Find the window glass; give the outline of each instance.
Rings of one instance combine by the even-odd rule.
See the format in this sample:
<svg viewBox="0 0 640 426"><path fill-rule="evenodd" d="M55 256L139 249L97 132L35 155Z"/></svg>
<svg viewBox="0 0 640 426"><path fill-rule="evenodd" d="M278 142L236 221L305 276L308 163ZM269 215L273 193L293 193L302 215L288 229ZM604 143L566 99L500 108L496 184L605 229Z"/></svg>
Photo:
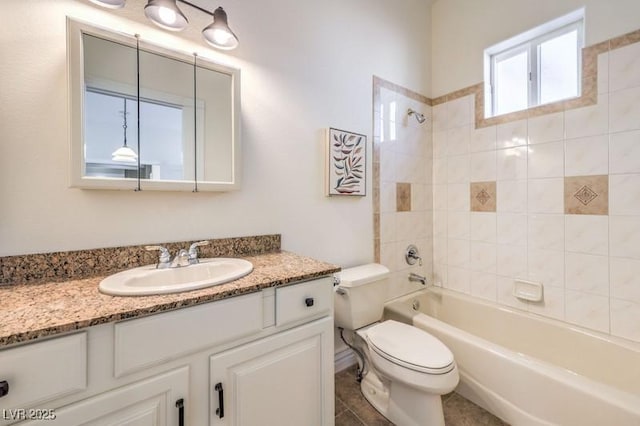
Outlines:
<svg viewBox="0 0 640 426"><path fill-rule="evenodd" d="M485 49L485 83L485 106L486 116L495 116L523 110L537 106L580 96L581 86L581 53L583 45L584 7Z"/></svg>
<svg viewBox="0 0 640 426"><path fill-rule="evenodd" d="M578 73L578 49L576 48L578 41L578 30L574 30L544 42L539 45L539 57L540 99L540 104L550 103L559 100L579 96Z"/></svg>
<svg viewBox="0 0 640 426"><path fill-rule="evenodd" d="M501 59L496 59L494 72L495 84L495 110L496 114L503 114L528 108L528 85L529 81L528 76L528 53L526 50L514 55Z"/></svg>

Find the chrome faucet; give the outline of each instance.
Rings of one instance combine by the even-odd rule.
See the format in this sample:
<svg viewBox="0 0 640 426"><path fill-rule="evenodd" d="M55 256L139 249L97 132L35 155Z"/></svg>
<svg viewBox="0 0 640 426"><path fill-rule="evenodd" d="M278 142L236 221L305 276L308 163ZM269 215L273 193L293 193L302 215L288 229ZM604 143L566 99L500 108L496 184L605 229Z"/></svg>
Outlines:
<svg viewBox="0 0 640 426"><path fill-rule="evenodd" d="M422 276L414 273L410 273L409 276L409 281L420 282L421 284L426 286L427 284L427 280L425 276Z"/></svg>
<svg viewBox="0 0 640 426"><path fill-rule="evenodd" d="M171 263L171 268L181 267L190 265L189 260L189 256L187 250L183 249L180 249L180 250L176 255Z"/></svg>
<svg viewBox="0 0 640 426"><path fill-rule="evenodd" d="M415 245L411 244L407 248L405 252L405 259L408 265L414 265L417 261L419 264L419 266L422 266L423 262L418 249Z"/></svg>
<svg viewBox="0 0 640 426"><path fill-rule="evenodd" d="M164 269L172 267L171 257L169 251L165 247L157 245L151 245L149 246L145 246L145 250L150 251L156 250L160 251L159 259L156 265L156 269Z"/></svg>
<svg viewBox="0 0 640 426"><path fill-rule="evenodd" d="M206 240L197 242L191 244L189 249L188 252L188 262L190 265L199 263L198 252L198 247L204 246L210 244L210 241Z"/></svg>
<svg viewBox="0 0 640 426"><path fill-rule="evenodd" d="M191 244L189 250L181 249L172 260L168 249L162 246L157 245L145 246L146 251L158 250L160 253L156 268L161 269L174 268L187 266L199 263L198 254L198 247L209 244L209 241L202 241Z"/></svg>

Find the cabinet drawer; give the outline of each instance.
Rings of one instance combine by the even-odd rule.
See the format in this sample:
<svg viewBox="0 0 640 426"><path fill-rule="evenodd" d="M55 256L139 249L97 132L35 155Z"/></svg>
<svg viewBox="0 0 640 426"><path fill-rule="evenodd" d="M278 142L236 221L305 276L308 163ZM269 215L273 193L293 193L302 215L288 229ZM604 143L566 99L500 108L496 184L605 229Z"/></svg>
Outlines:
<svg viewBox="0 0 640 426"><path fill-rule="evenodd" d="M320 279L276 289L276 326L307 319L315 318L331 312L333 300L332 295L332 278L327 277Z"/></svg>
<svg viewBox="0 0 640 426"><path fill-rule="evenodd" d="M71 335L0 351L0 381L6 381L9 387L8 394L0 399L0 408L5 409L27 408L86 389L87 385L87 343L86 332Z"/></svg>
<svg viewBox="0 0 640 426"><path fill-rule="evenodd" d="M261 291L250 294L138 319L115 323L115 376L117 377L216 345L228 342L260 332L263 325L263 299Z"/></svg>

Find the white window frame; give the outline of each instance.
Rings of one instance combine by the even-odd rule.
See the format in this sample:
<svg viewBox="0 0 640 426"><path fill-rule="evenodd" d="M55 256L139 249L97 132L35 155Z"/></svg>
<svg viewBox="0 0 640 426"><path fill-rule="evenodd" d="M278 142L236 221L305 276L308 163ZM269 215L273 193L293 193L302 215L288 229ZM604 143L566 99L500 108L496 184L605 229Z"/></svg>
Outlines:
<svg viewBox="0 0 640 426"><path fill-rule="evenodd" d="M543 105L540 101L540 86L541 80L539 58L539 51L540 45L549 40L577 30L577 93L577 97L581 96L582 64L582 57L581 52L584 45L584 8L582 8L510 39L497 44L485 50L485 82L489 82L485 86L485 117L496 116L496 88L499 83L495 81L495 71L496 63L526 51L527 52L528 72L529 78L527 108ZM560 99L552 102L564 100Z"/></svg>

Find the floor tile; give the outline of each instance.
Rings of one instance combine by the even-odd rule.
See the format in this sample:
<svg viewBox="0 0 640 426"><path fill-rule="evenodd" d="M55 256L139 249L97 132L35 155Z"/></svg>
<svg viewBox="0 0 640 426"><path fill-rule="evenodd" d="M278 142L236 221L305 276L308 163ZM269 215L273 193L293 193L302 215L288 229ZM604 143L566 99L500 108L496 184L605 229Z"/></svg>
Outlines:
<svg viewBox="0 0 640 426"><path fill-rule="evenodd" d="M336 415L335 422L336 426L392 426L394 425L374 409L362 395L359 384L355 378L355 366L335 374L336 402ZM509 426L505 422L454 392L442 396L444 416L446 426Z"/></svg>
<svg viewBox="0 0 640 426"><path fill-rule="evenodd" d="M344 410L340 415L336 416L335 421L335 426L366 426L349 410Z"/></svg>

